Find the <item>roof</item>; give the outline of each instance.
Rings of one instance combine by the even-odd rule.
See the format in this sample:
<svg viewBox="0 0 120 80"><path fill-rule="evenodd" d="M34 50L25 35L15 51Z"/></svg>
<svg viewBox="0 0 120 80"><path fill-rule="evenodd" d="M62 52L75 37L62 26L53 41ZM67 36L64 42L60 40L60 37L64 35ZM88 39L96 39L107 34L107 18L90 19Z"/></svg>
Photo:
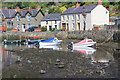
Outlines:
<svg viewBox="0 0 120 80"><path fill-rule="evenodd" d="M87 13L92 11L97 5L98 4L94 5L83 6L71 8L69 8L65 11L62 13L62 15L67 14L73 14L85 12ZM84 8L84 12L83 10Z"/></svg>
<svg viewBox="0 0 120 80"><path fill-rule="evenodd" d="M14 17L14 15L16 12L16 10L14 9L1 9L1 11L5 18L10 18Z"/></svg>
<svg viewBox="0 0 120 80"><path fill-rule="evenodd" d="M42 21L46 21L57 20L61 20L61 17L60 19L61 14L60 13L57 13L53 14L49 14L44 17L43 17Z"/></svg>
<svg viewBox="0 0 120 80"><path fill-rule="evenodd" d="M5 17L6 18L14 18L18 12L21 16L21 17L25 17L27 13L30 13L32 17L35 17L39 11L43 14L41 15L44 15L41 10L33 9L24 9L26 10L23 9L16 11L16 9L1 9L2 13Z"/></svg>

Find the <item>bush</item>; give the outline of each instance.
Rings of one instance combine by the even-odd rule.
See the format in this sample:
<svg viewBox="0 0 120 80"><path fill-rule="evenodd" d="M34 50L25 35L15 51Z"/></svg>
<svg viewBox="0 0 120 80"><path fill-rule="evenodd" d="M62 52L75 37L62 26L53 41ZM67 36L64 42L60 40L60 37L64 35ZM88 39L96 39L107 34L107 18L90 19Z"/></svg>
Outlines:
<svg viewBox="0 0 120 80"><path fill-rule="evenodd" d="M47 31L47 27L41 27L41 31Z"/></svg>
<svg viewBox="0 0 120 80"><path fill-rule="evenodd" d="M8 30L6 31L10 31L14 28L10 27L6 29Z"/></svg>

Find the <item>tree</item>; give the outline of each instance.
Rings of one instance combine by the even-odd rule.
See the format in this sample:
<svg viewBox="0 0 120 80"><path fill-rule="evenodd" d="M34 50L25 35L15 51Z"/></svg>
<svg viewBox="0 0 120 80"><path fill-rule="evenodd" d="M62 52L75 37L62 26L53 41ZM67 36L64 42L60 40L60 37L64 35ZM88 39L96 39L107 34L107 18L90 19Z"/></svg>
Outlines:
<svg viewBox="0 0 120 80"><path fill-rule="evenodd" d="M62 13L66 10L68 9L64 6L59 9L63 12Z"/></svg>

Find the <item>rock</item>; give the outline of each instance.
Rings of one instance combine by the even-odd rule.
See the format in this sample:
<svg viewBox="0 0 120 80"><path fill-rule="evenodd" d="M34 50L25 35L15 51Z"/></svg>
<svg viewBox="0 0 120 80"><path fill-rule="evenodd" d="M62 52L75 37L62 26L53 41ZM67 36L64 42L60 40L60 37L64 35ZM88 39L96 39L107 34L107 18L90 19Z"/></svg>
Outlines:
<svg viewBox="0 0 120 80"><path fill-rule="evenodd" d="M14 75L13 78L16 78L16 75Z"/></svg>
<svg viewBox="0 0 120 80"><path fill-rule="evenodd" d="M30 60L26 61L30 64L32 63Z"/></svg>
<svg viewBox="0 0 120 80"><path fill-rule="evenodd" d="M40 70L40 72L39 70L40 74L45 74L47 72L44 70Z"/></svg>
<svg viewBox="0 0 120 80"><path fill-rule="evenodd" d="M64 65L59 65L58 68L64 68Z"/></svg>
<svg viewBox="0 0 120 80"><path fill-rule="evenodd" d="M59 64L64 65L64 63L62 62Z"/></svg>
<svg viewBox="0 0 120 80"><path fill-rule="evenodd" d="M59 65L58 61L56 64L55 62L55 65Z"/></svg>
<svg viewBox="0 0 120 80"><path fill-rule="evenodd" d="M55 60L58 62L60 62L60 59Z"/></svg>

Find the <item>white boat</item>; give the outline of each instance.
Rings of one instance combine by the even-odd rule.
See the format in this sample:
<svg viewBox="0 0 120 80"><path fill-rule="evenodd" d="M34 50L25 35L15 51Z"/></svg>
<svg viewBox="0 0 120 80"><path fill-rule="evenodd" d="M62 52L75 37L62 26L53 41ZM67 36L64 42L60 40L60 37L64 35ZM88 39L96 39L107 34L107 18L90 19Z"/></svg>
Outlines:
<svg viewBox="0 0 120 80"><path fill-rule="evenodd" d="M87 47L92 46L97 43L95 42L91 39L85 38L85 39L77 43L75 43L71 42L71 44L73 48L76 47Z"/></svg>
<svg viewBox="0 0 120 80"><path fill-rule="evenodd" d="M74 50L80 52L86 54L84 55L93 54L96 50L94 48L90 47L74 47L73 51Z"/></svg>
<svg viewBox="0 0 120 80"><path fill-rule="evenodd" d="M41 46L54 46L58 45L63 41L61 40L57 40L59 39L52 37L54 38L48 39L50 40L40 41L39 44Z"/></svg>

